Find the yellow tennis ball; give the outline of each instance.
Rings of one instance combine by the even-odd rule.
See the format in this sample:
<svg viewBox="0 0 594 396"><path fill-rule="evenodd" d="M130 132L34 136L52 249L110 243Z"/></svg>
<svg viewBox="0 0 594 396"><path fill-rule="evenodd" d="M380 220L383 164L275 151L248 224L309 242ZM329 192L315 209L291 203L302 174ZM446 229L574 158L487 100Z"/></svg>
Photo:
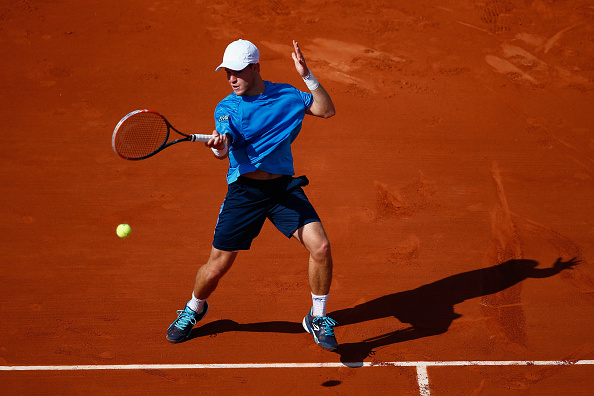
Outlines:
<svg viewBox="0 0 594 396"><path fill-rule="evenodd" d="M130 235L131 231L131 227L127 224L120 224L117 228L116 233L117 231L117 235L121 238L124 238Z"/></svg>

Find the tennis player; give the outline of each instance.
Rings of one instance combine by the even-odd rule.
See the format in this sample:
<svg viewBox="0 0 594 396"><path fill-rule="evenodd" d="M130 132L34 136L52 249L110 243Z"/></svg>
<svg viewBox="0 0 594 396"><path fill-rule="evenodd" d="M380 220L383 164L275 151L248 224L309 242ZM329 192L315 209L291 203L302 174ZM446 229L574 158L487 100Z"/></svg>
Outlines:
<svg viewBox="0 0 594 396"><path fill-rule="evenodd" d="M206 145L211 148L216 158L229 160L229 169L227 174L228 190L216 224L213 244L209 259L198 271L192 296L184 310L177 311L178 317L167 330L167 339L173 343L185 341L190 336L193 326L205 316L209 308L206 300L216 288L219 281L231 267L240 250L249 250L254 238L259 234L266 219L270 220L280 232L299 241L309 252L308 270L313 306L302 322L306 331L313 335L315 342L328 351L338 347L334 332L335 321L326 316L326 305L331 283L333 265L330 244L319 217L302 189L310 182L305 176L295 177L291 145L300 132L305 114L328 119L335 114L334 105L329 95L309 70L297 42L293 41L294 51L292 55L296 69L310 92L303 92L292 86L263 80L260 73L259 49L247 40L237 40L227 46L222 62L216 71L224 69L233 92L219 103L215 110L215 130Z"/></svg>

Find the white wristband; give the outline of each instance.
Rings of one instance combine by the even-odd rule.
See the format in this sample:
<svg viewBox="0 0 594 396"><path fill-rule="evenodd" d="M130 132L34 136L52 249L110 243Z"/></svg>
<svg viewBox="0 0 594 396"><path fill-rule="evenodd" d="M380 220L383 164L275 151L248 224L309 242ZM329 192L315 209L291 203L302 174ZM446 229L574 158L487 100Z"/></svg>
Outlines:
<svg viewBox="0 0 594 396"><path fill-rule="evenodd" d="M310 91L317 89L320 85L318 81L313 75L311 71L309 71L309 73L306 77L302 77L306 85Z"/></svg>
<svg viewBox="0 0 594 396"><path fill-rule="evenodd" d="M212 151L216 157L222 157L226 155L228 151L228 144L226 141L224 149L220 150L213 148L211 148Z"/></svg>

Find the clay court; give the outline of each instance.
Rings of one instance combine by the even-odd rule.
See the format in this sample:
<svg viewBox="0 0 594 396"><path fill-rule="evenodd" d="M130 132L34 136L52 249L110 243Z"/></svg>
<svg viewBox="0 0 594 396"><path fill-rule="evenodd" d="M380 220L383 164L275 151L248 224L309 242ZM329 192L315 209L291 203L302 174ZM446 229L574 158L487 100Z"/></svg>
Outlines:
<svg viewBox="0 0 594 396"><path fill-rule="evenodd" d="M0 280L0 387L3 393L16 395L185 394L589 395L594 391L594 5L586 0L311 1L61 1L5 0L0 7L1 89L0 224L2 228ZM336 353L321 350L300 325L311 304L307 275L307 251L267 223L249 252L242 253L209 300L210 311L188 341L173 346L164 339L167 328L190 297L196 269L207 260L218 212L226 191L226 161L216 161L202 143L181 143L143 161L125 161L110 147L113 129L122 116L139 108L162 112L181 132L212 133L214 106L231 91L223 74L214 72L229 41L246 38L260 47L263 79L307 89L293 67L291 39L298 40L311 70L332 96L338 114L329 120L307 117L293 148L297 175L307 175L311 184L304 189L320 215L332 244L335 271L328 308L340 347ZM132 234L123 240L115 234L119 223L131 224Z"/></svg>

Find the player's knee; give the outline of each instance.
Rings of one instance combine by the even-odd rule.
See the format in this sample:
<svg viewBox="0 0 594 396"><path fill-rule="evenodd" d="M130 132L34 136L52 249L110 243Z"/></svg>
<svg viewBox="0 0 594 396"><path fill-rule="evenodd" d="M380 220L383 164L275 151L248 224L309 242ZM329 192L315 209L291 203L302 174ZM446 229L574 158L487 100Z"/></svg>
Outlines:
<svg viewBox="0 0 594 396"><path fill-rule="evenodd" d="M222 269L216 266L210 266L206 267L203 272L203 274L204 278L207 283L217 283L223 276L223 275L227 272Z"/></svg>
<svg viewBox="0 0 594 396"><path fill-rule="evenodd" d="M219 281L223 277L230 267L229 263L223 260L210 260L201 268L203 278L206 282L211 283L215 283Z"/></svg>
<svg viewBox="0 0 594 396"><path fill-rule="evenodd" d="M329 261L331 258L331 248L329 240L326 238L324 238L317 243L315 245L310 252L314 259L322 261Z"/></svg>

